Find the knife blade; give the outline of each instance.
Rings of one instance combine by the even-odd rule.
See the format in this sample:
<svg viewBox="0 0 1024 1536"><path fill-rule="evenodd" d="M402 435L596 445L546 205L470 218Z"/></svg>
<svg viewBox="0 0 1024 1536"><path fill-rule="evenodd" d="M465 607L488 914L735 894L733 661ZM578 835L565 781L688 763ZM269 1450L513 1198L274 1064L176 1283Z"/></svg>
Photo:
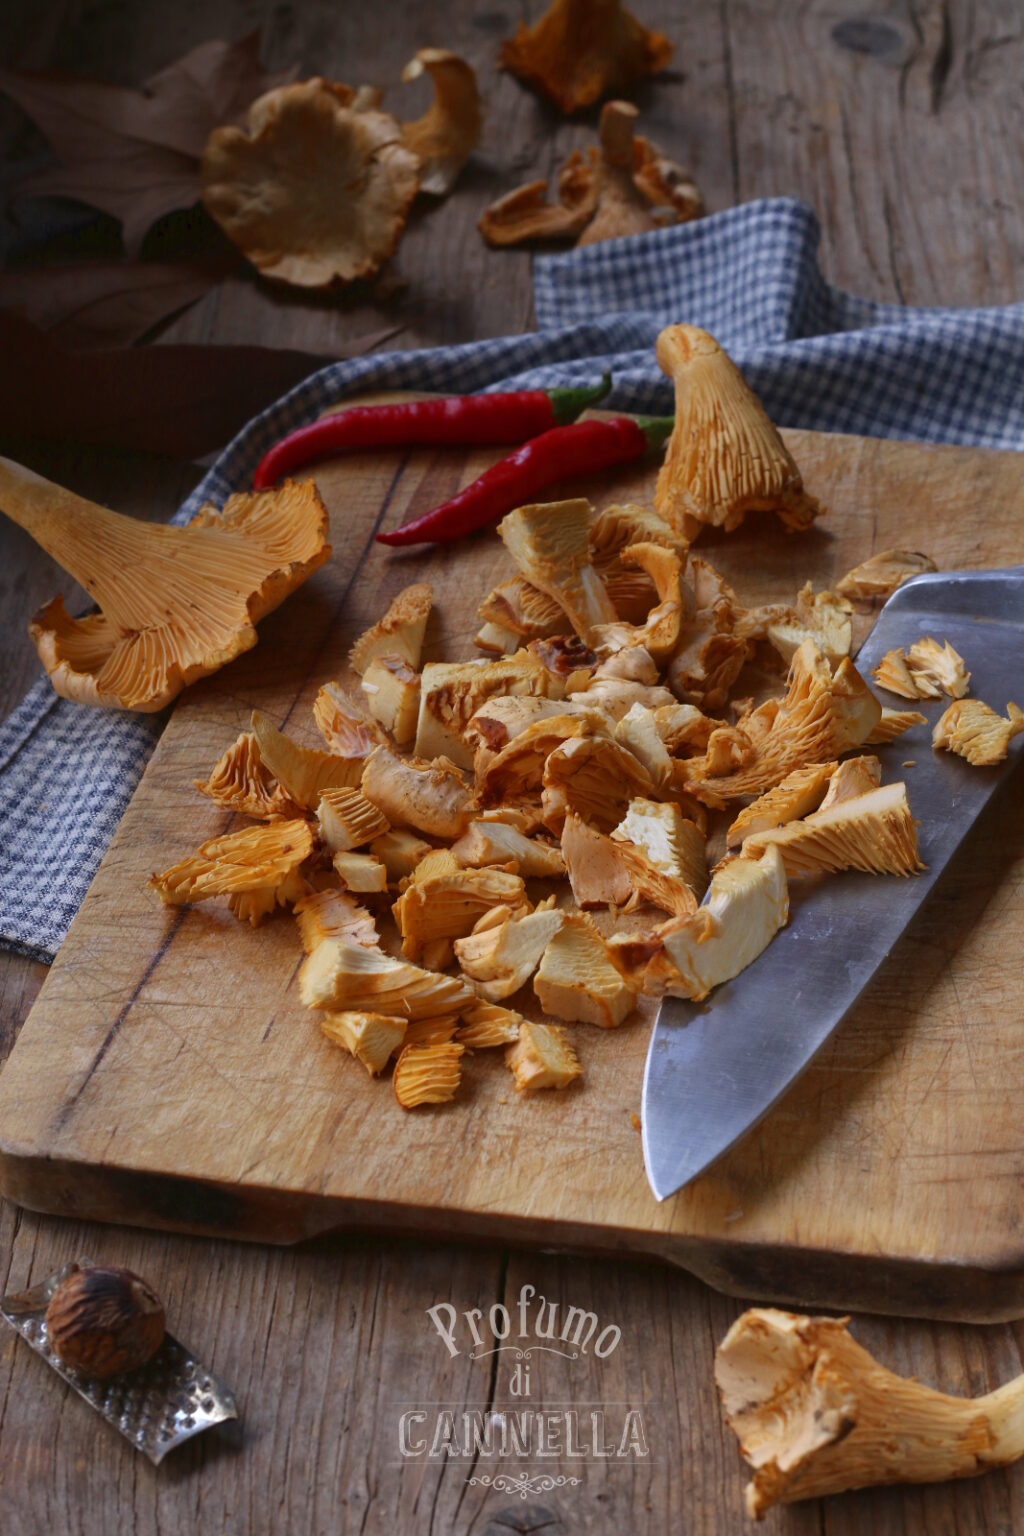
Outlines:
<svg viewBox="0 0 1024 1536"><path fill-rule="evenodd" d="M933 888L978 816L1024 757L1024 737L1013 741L1006 761L997 767L976 768L951 753L932 751L931 729L951 700L906 702L926 715L928 721L887 746L872 748L882 760L883 782L905 779L912 812L920 822L919 845L926 872L903 879L846 872L801 891L799 882L790 882L791 920L754 963L699 1004L667 997L662 1003L649 1044L643 1087L642 1135L645 1166L653 1194L662 1201L702 1174L758 1123L801 1074L848 1013ZM921 576L901 586L888 600L855 662L864 679L884 653L928 635L952 642L972 674L971 693L1003 713L1010 698L1024 705L1024 566L1011 569ZM912 770L899 766L909 756L916 761Z"/></svg>

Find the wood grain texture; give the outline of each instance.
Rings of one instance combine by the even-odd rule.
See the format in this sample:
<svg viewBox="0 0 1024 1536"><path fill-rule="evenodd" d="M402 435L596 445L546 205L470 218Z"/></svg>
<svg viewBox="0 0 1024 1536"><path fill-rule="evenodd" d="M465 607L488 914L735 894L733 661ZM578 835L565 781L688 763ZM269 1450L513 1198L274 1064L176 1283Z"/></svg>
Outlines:
<svg viewBox="0 0 1024 1536"><path fill-rule="evenodd" d="M6 1329L0 1335L0 1527L6 1533L149 1536L209 1528L239 1536L355 1532L585 1532L684 1530L697 1536L737 1536L751 1528L742 1515L743 1468L710 1389L713 1348L741 1307L676 1269L515 1253L508 1263L497 1249L338 1240L275 1250L33 1217L1 1205L0 1284L31 1284L81 1250L127 1264L158 1282L174 1324L237 1389L244 1419L234 1440L203 1436L155 1471L95 1421ZM878 299L995 304L1018 300L1024 219L1019 197L1022 18L1010 0L875 4L636 0L635 11L678 41L674 68L640 97L650 133L696 171L711 209L748 197L788 192L813 200L823 227L822 266L830 280ZM537 1502L466 1490L459 1470L396 1476L380 1399L435 1391L441 1362L424 1344L422 1308L448 1296L460 1307L513 1299L523 1281L619 1316L636 1380L663 1403L654 1443L655 1475L625 1482L602 1466L583 1468L583 1485ZM376 290L309 304L253 280L231 281L174 324L179 339L315 346L397 321L406 327L393 344L454 340L513 331L532 319L529 255L486 251L470 238L480 205L495 192L549 171L588 131L587 122L564 124L503 76L488 79L487 176L411 229L399 257L410 287L388 299ZM334 65L345 79L377 79L385 56L394 73L421 43L441 42L487 59L500 37L544 6L448 0L442 37L419 0L391 0L387 15L325 0L148 0L145 6L41 0L4 18L5 63L71 68L132 84L202 39L265 24L268 68L300 58L306 70ZM1001 1536L1024 1527L1024 1470L1013 1468L953 1486L884 1489L773 1513L762 1528L770 1535ZM889 1364L950 1392L978 1394L1022 1370L1022 1324L978 1328L861 1317L855 1334ZM24 619L58 589L61 575L1 525L0 711L11 708L36 670ZM8 442L5 450L84 494L127 507L126 488L143 484L151 465L77 454L71 459ZM44 968L3 956L2 1038L18 1032ZM11 165L40 149L13 106L0 101L0 142ZM152 492L153 515L168 517L177 499L174 465ZM405 299L423 283L444 295L437 321L423 303L413 319ZM456 1383L466 1405L486 1406L491 1382L467 1374ZM533 1395L541 1405L561 1394L566 1381L552 1374ZM944 83L933 113L929 86L935 66ZM497 1375L493 1399L501 1402L508 1375Z"/></svg>
<svg viewBox="0 0 1024 1536"><path fill-rule="evenodd" d="M192 789L257 708L312 743L312 700L330 678L348 680L347 649L407 581L428 579L436 592L424 659L471 657L477 601L514 566L493 533L463 545L395 556L372 541L464 484L496 456L442 451L352 457L315 468L331 519L332 561L262 627L260 648L188 692L178 705L0 1081L0 1176L6 1196L32 1209L285 1242L336 1229L407 1231L648 1254L675 1261L728 1291L799 1303L987 1319L1024 1313L1024 1262L1015 1200L1024 1161L1012 1130L1024 1066L1016 1041L1019 995L1013 936L1021 925L1024 811L1013 782L825 1053L758 1131L694 1187L659 1207L648 1192L631 1115L638 1110L648 1026L641 1015L616 1032L577 1027L586 1086L563 1096L515 1097L499 1052L478 1054L452 1107L404 1115L386 1089L325 1040L297 998L298 934L286 911L253 931L213 904L188 910L162 908L145 882L232 822ZM1017 455L791 432L788 441L828 515L808 536L790 537L768 516L701 544L749 605L791 599L806 579L827 587L861 558L899 543L923 544L944 570L1024 560L1024 494ZM597 505L652 496L653 469L588 486ZM922 727L899 744L904 760L932 749ZM529 986L515 1004L539 1013ZM875 895L884 922L885 881ZM963 513L984 506L984 523Z"/></svg>

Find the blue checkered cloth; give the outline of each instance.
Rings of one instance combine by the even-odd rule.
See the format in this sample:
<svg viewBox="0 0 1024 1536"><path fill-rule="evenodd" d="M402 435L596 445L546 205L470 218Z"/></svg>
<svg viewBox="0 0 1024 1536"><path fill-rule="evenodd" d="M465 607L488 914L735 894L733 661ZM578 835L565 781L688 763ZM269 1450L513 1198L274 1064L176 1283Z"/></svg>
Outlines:
<svg viewBox="0 0 1024 1536"><path fill-rule="evenodd" d="M737 361L774 420L785 426L1024 450L1024 305L987 309L916 309L861 300L829 287L816 264L820 231L812 210L793 199L756 201L695 223L536 260L535 283L538 333L454 347L378 355L333 364L313 375L253 421L229 445L176 516L186 522L204 500L220 504L229 493L250 483L255 466L271 442L345 397L366 389L412 388L448 392L589 383L614 370L613 408L664 413L672 410L672 388L654 364L654 338L665 323L684 321L709 329ZM88 710L57 698L44 678L0 728L0 943L45 960L54 957L159 736L164 717L134 717Z"/></svg>

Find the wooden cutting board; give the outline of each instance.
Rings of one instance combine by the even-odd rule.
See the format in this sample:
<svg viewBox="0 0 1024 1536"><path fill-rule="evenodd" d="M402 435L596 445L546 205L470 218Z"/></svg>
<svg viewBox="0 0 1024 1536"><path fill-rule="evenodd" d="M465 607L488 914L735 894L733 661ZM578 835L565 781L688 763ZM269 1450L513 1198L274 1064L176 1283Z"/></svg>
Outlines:
<svg viewBox="0 0 1024 1536"><path fill-rule="evenodd" d="M457 547L397 555L373 544L373 534L426 510L476 474L492 456L446 452L352 457L317 474L332 520L333 560L261 627L260 647L180 700L0 1080L0 1173L4 1195L38 1211L286 1243L334 1229L382 1230L649 1255L683 1265L726 1292L790 1302L980 1320L1024 1315L1024 979L1024 799L1018 774L872 989L802 1080L752 1136L697 1185L659 1206L645 1183L637 1121L648 1028L638 1021L611 1032L575 1025L586 1079L569 1093L517 1098L499 1052L476 1054L453 1106L404 1114L390 1091L323 1037L296 993L300 950L293 920L285 913L251 931L217 904L175 912L145 889L147 877L231 826L231 818L191 789L258 707L313 744L312 702L322 681L344 675L348 645L407 581L427 578L437 593L425 659L471 656L476 602L511 566L493 535ZM793 597L808 576L823 586L873 551L897 544L927 550L943 568L1024 561L1024 461L1017 455L793 432L786 436L829 515L809 535L786 536L766 517L702 549L750 602ZM588 487L597 505L649 496L654 476L643 472ZM906 757L931 750L915 739Z"/></svg>

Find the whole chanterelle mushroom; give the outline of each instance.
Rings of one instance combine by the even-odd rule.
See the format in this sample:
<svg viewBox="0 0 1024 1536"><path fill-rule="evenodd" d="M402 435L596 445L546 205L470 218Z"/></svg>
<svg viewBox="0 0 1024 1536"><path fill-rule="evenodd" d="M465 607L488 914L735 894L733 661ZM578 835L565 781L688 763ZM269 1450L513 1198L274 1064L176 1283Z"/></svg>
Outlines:
<svg viewBox="0 0 1024 1536"><path fill-rule="evenodd" d="M56 692L77 702L149 712L160 710L189 683L216 670L257 643L256 622L275 608L330 556L327 513L312 481L288 482L275 491L231 496L221 512L205 506L186 527L144 523L91 503L5 459L0 459L0 508L25 529L93 596L101 611L77 619L69 616L59 596L35 614L28 628Z"/></svg>
<svg viewBox="0 0 1024 1536"><path fill-rule="evenodd" d="M612 90L624 90L640 79L666 68L674 47L664 34L647 30L616 0L555 0L533 27L520 23L516 36L502 43L500 64L550 99L564 113L569 114L594 103Z"/></svg>
<svg viewBox="0 0 1024 1536"><path fill-rule="evenodd" d="M848 1334L847 1319L815 1318L755 1307L737 1319L717 1349L715 1374L725 1416L755 1474L745 1491L747 1513L758 1520L774 1505L878 1484L931 1482L976 1475L1019 1459L1024 1453L1024 1375L975 1400L952 1397L885 1369Z"/></svg>

